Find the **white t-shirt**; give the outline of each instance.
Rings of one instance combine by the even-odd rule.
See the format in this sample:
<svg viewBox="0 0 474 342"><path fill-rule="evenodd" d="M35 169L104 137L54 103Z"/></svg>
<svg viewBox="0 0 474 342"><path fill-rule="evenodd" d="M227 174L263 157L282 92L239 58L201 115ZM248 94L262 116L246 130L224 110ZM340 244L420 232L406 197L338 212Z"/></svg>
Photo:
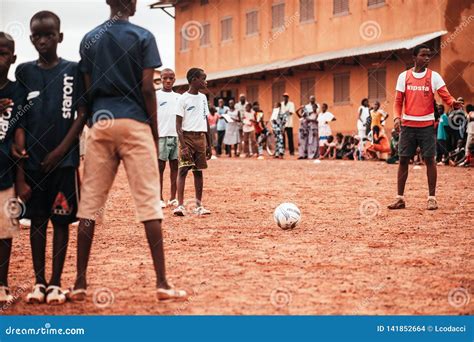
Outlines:
<svg viewBox="0 0 474 342"><path fill-rule="evenodd" d="M320 113L317 120L318 122L318 128L319 136L322 137L326 137L331 135L332 133L329 123L331 121L335 118L333 114L330 112L326 111L325 113Z"/></svg>
<svg viewBox="0 0 474 342"><path fill-rule="evenodd" d="M370 108L368 107L360 106L357 113L359 114L362 109L362 113L360 115L360 119L358 115L358 118L357 123L357 127L358 131L361 131L366 129L365 125L369 116L370 116Z"/></svg>
<svg viewBox="0 0 474 342"><path fill-rule="evenodd" d="M208 103L205 95L201 93L194 95L187 92L181 95L178 101L178 106L177 115L183 117L182 126L183 131L194 132L207 132L207 116L209 113Z"/></svg>
<svg viewBox="0 0 474 342"><path fill-rule="evenodd" d="M243 116L243 132L251 132L255 130L253 122L249 121L251 120L255 120L255 113L253 110L250 112L244 111Z"/></svg>
<svg viewBox="0 0 474 342"><path fill-rule="evenodd" d="M158 111L158 129L160 137L177 137L176 126L176 121L177 107L180 94L173 91L169 92L164 91L160 89L157 93Z"/></svg>
<svg viewBox="0 0 474 342"><path fill-rule="evenodd" d="M296 112L294 103L290 101L289 100L287 104L285 104L283 100L281 103L281 112L284 113L288 112L293 114ZM295 115L288 115L287 120L285 127L289 127L289 128L293 127L293 116Z"/></svg>
<svg viewBox="0 0 474 342"><path fill-rule="evenodd" d="M445 86L445 83L441 76L437 73L438 72L432 71L431 83L433 92L434 92L441 88L441 87ZM403 71L399 76L397 81L396 90L404 93L405 91L406 81L406 77L407 71ZM424 71L420 73L416 73L412 71L412 74L414 77L419 79L424 77L427 73L427 69L424 70Z"/></svg>

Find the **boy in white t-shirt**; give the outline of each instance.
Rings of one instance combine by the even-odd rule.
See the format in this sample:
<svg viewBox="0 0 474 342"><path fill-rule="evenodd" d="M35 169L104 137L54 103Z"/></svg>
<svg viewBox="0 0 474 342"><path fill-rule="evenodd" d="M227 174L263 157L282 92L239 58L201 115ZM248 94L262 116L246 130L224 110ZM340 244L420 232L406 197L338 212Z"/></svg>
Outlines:
<svg viewBox="0 0 474 342"><path fill-rule="evenodd" d="M198 91L207 88L206 75L203 70L198 68L192 68L188 70L186 77L189 83L189 90L179 97L176 121L176 125L179 142L179 161L178 184L178 207L172 212L177 216L182 216L186 215L186 209L184 206L184 193L186 176L190 169L193 171L196 197L196 208L193 212L198 215L207 215L211 212L202 206L203 178L202 170L207 168L207 162L211 157L211 141L209 124L207 118L209 111L208 104L206 96Z"/></svg>
<svg viewBox="0 0 474 342"><path fill-rule="evenodd" d="M318 123L319 138L320 154L322 156L325 152L325 144L332 133L329 123L336 120L335 116L330 112L328 110L328 106L325 102L322 105L322 110L317 119Z"/></svg>
<svg viewBox="0 0 474 342"><path fill-rule="evenodd" d="M172 90L175 80L175 74L173 70L166 68L161 73L163 88L157 92L158 110L159 151L158 159L160 179L160 191L161 207L165 208L168 204L175 207L179 204L176 198L178 167L178 140L176 128L176 120L178 100L180 95ZM169 162L170 168L170 182L171 186L169 199L167 205L163 198L163 177L166 166L166 162Z"/></svg>

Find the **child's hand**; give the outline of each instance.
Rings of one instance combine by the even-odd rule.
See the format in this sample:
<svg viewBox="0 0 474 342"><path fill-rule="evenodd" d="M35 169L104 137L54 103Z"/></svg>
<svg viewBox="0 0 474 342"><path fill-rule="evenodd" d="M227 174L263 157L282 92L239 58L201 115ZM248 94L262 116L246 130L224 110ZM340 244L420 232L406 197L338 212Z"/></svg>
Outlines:
<svg viewBox="0 0 474 342"><path fill-rule="evenodd" d="M47 154L43 161L41 163L41 168L44 173L48 173L52 171L60 162L64 155L63 151L57 148L48 154Z"/></svg>
<svg viewBox="0 0 474 342"><path fill-rule="evenodd" d="M29 157L25 149L21 150L18 145L17 146L14 142L11 147L11 153L13 158L18 160L22 159L26 159L29 158Z"/></svg>
<svg viewBox="0 0 474 342"><path fill-rule="evenodd" d="M31 197L31 193L32 193L30 186L24 181L18 181L18 179L15 183L15 190L17 195L23 202L27 202Z"/></svg>
<svg viewBox="0 0 474 342"><path fill-rule="evenodd" d="M7 109L13 105L13 101L10 99L6 98L2 98L1 100L0 98L0 114L3 114Z"/></svg>

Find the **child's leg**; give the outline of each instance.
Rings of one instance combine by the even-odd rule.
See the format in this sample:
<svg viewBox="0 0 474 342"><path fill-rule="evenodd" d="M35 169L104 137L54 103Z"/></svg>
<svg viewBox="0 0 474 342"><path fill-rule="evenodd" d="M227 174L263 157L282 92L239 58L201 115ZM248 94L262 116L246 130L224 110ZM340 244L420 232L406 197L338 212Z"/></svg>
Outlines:
<svg viewBox="0 0 474 342"><path fill-rule="evenodd" d="M33 264L35 274L35 278L36 284L41 284L45 285L47 284L45 276L45 260L46 238L47 226L49 219L47 218L32 218L31 222L30 235L30 240L32 252Z"/></svg>
<svg viewBox="0 0 474 342"><path fill-rule="evenodd" d="M62 274L66 256L69 238L69 225L65 224L59 224L55 223L57 224L53 224L54 229L53 244L53 263L52 274L51 279L49 285L61 286L61 276Z"/></svg>
<svg viewBox="0 0 474 342"><path fill-rule="evenodd" d="M171 200L176 199L177 186L178 168L178 161L177 159L175 160L171 160L169 161L170 167L170 175L171 191L170 198Z"/></svg>
<svg viewBox="0 0 474 342"><path fill-rule="evenodd" d="M399 161L399 165L397 179L398 196L403 196L406 183L408 176L408 171L409 167L410 157L404 157L400 156Z"/></svg>
<svg viewBox="0 0 474 342"><path fill-rule="evenodd" d="M198 207L202 205L203 182L203 174L201 170L193 170L194 180L195 190L196 200L196 204Z"/></svg>
<svg viewBox="0 0 474 342"><path fill-rule="evenodd" d="M87 287L86 273L94 234L95 226L95 221L85 219L81 219L78 227L77 244L77 270L76 279L74 287L76 289L86 289Z"/></svg>
<svg viewBox="0 0 474 342"><path fill-rule="evenodd" d="M159 159L158 162L159 167L160 183L160 199L163 200L163 177L166 166L166 162Z"/></svg>
<svg viewBox="0 0 474 342"><path fill-rule="evenodd" d="M177 187L178 195L178 199L179 205L183 205L184 201L184 194L186 177L189 170L189 168L187 167L181 167L183 168L179 168L178 174Z"/></svg>
<svg viewBox="0 0 474 342"><path fill-rule="evenodd" d="M8 239L0 239L0 286L3 286L8 287L8 273L10 261L11 252L12 248L12 239L10 238Z"/></svg>
<svg viewBox="0 0 474 342"><path fill-rule="evenodd" d="M163 244L163 239L161 225L162 220L153 220L144 222L147 239L151 253L153 261L155 271L157 279L157 287L162 288L169 289L170 287L166 279L165 264L165 260Z"/></svg>
<svg viewBox="0 0 474 342"><path fill-rule="evenodd" d="M429 196L435 196L437 179L437 169L435 159L434 157L429 157L424 159L426 165L428 182L429 192Z"/></svg>

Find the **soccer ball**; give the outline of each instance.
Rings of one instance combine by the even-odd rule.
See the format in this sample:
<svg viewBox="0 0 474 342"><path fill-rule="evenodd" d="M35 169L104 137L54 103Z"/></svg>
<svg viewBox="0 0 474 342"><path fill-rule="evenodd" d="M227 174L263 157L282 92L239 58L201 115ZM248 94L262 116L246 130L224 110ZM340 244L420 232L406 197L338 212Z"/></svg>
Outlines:
<svg viewBox="0 0 474 342"><path fill-rule="evenodd" d="M301 213L299 209L295 204L291 203L282 203L275 209L273 217L278 226L283 230L287 230L295 228L301 220Z"/></svg>

